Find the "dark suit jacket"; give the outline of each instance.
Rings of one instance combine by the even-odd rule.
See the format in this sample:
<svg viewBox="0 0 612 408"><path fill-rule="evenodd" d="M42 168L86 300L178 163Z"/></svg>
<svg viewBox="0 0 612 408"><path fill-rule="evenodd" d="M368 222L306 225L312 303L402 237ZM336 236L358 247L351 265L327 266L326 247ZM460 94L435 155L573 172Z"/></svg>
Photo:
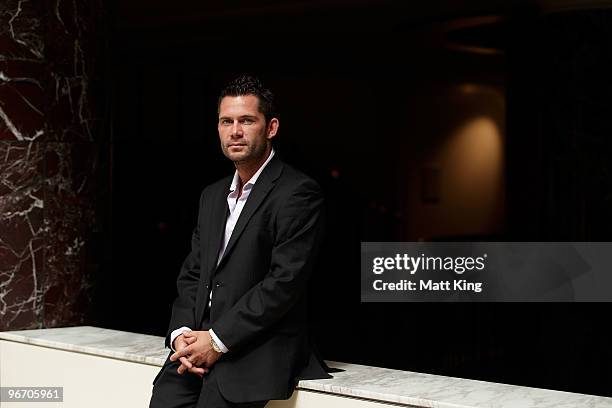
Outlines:
<svg viewBox="0 0 612 408"><path fill-rule="evenodd" d="M230 351L222 356L212 369L217 370L219 389L228 401L239 402L289 398L299 379L331 378L323 362L315 356L308 336L306 292L308 278L312 271L322 239L323 227L323 199L318 183L283 162L275 155L261 173L251 192L236 224L224 254L218 266L217 261L222 242L228 212L227 199L232 176L227 177L205 188L201 194L198 221L193 233L191 252L184 261L177 280L178 296L173 305L166 343L169 347L170 332L184 325L193 329L209 330L201 324L212 288L214 291L210 313L210 326Z"/></svg>

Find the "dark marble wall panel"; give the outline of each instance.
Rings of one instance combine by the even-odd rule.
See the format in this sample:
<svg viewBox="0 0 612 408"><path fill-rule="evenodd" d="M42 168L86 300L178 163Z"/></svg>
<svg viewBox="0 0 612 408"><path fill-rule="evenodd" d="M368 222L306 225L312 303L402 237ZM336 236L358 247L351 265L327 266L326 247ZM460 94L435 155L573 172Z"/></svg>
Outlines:
<svg viewBox="0 0 612 408"><path fill-rule="evenodd" d="M100 75L102 64L101 29L105 17L98 1L34 1L10 0L0 4L0 330L63 326L86 323L90 306L92 279L99 261L93 256L92 237L100 229L98 193L105 190L100 174L106 143L101 109Z"/></svg>
<svg viewBox="0 0 612 408"><path fill-rule="evenodd" d="M41 285L43 277L44 214L44 196L41 172L44 166L45 144L24 141L10 142L0 142L0 155L3 159L0 163L0 304L1 329L16 327L32 327L32 323L42 320L42 295L44 291Z"/></svg>

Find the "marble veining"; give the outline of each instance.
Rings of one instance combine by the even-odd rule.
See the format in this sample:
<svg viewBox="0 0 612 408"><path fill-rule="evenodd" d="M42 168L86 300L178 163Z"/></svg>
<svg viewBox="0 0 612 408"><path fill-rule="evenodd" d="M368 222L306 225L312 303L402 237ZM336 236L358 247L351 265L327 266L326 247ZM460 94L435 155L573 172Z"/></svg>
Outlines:
<svg viewBox="0 0 612 408"><path fill-rule="evenodd" d="M92 235L98 227L96 203L107 187L95 184L105 179L98 174L101 164L100 143L104 136L101 131L102 110L95 104L99 99L93 90L99 75L100 38L99 33L104 15L101 1L47 1L6 0L0 3L0 330L50 327L83 324L90 304L92 276L99 261L92 258Z"/></svg>
<svg viewBox="0 0 612 408"><path fill-rule="evenodd" d="M505 408L612 408L612 398L472 380L390 369L338 362L328 361L328 366L345 369L343 372L333 373L334 378L330 379L300 381L298 389L316 391L341 396L347 396L414 407L441 408L474 408L478 407ZM1 339L115 358L135 362L161 366L169 354L169 350L164 348L164 341L162 337L112 330L88 326L5 332L0 332Z"/></svg>
<svg viewBox="0 0 612 408"><path fill-rule="evenodd" d="M162 337L88 326L70 327L0 332L0 339L82 353L153 365L162 366L170 351L169 349L164 349L164 341Z"/></svg>
<svg viewBox="0 0 612 408"><path fill-rule="evenodd" d="M328 393L396 403L419 407L448 408L488 407L493 408L568 408L573 407L612 408L612 398L587 395L542 389L449 377L337 362L327 362L332 367L341 368L346 371L333 374L334 379L301 381L298 387Z"/></svg>

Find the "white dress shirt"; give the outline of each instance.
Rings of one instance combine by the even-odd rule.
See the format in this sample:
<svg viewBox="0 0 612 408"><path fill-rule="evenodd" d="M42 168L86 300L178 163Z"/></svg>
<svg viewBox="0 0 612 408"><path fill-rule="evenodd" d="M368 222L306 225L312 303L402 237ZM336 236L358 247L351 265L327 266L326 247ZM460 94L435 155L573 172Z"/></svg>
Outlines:
<svg viewBox="0 0 612 408"><path fill-rule="evenodd" d="M235 226L253 187L263 170L275 154L274 149L272 149L270 154L266 160L253 176L246 182L242 188L241 194L239 197L240 187L240 178L237 170L236 170L230 187L230 191L227 197L227 201L229 209L229 214L226 223L223 244L221 249L218 255L217 266L222 258L222 257L233 232ZM173 344L175 338L186 331L192 331L189 327L184 326L175 330L171 333L170 340L171 349L175 351ZM219 339L211 328L209 332L212 338L219 347L224 354L229 351L220 339ZM208 307L211 307L212 292L211 288Z"/></svg>

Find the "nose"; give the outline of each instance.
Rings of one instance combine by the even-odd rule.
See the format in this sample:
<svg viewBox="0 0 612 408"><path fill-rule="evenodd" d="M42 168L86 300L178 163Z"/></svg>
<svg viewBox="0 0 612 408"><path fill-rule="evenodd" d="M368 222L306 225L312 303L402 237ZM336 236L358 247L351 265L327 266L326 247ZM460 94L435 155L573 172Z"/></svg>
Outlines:
<svg viewBox="0 0 612 408"><path fill-rule="evenodd" d="M242 137L243 133L243 131L239 121L234 121L233 125L232 126L232 130L231 134L232 138L237 138Z"/></svg>

